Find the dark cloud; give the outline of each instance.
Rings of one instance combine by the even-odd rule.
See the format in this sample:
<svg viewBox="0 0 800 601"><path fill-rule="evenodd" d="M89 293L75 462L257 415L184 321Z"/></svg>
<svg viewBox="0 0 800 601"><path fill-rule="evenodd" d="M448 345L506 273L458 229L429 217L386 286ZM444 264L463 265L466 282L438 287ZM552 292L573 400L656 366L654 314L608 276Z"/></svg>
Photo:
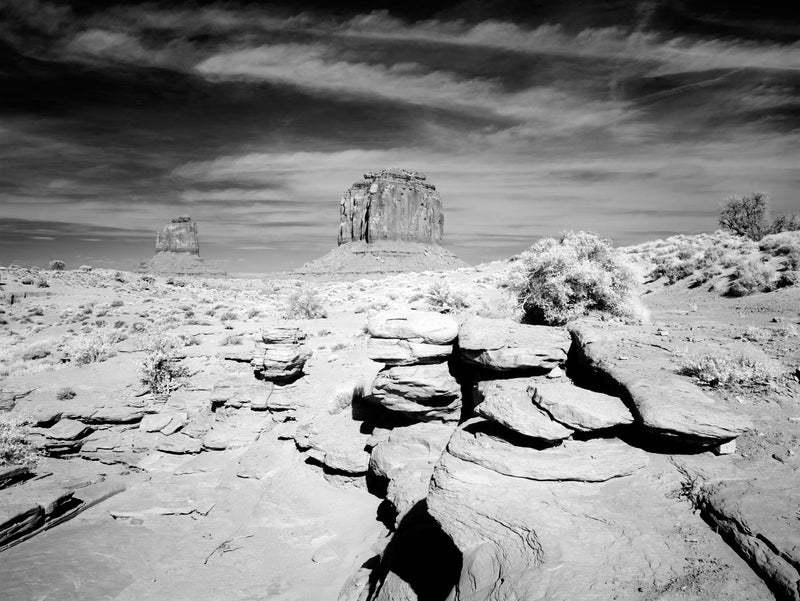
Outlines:
<svg viewBox="0 0 800 601"><path fill-rule="evenodd" d="M518 251L539 236L583 226L628 243L652 234L713 229L716 206L728 194L758 189L771 191L777 209L795 204L800 116L800 20L768 2L759 5L716 2L544 1L338 3L273 3L59 2L0 0L0 209L10 220L3 223L0 263L24 256L40 261L62 247L79 258L82 248L105 249L110 264L149 255L153 233L175 213L190 212L200 222L204 251L236 264L244 251L249 270L291 266L327 251L334 242L339 194L365 171L395 165L426 171L445 199L448 241L469 260L477 261ZM62 225L35 227L43 215Z"/></svg>

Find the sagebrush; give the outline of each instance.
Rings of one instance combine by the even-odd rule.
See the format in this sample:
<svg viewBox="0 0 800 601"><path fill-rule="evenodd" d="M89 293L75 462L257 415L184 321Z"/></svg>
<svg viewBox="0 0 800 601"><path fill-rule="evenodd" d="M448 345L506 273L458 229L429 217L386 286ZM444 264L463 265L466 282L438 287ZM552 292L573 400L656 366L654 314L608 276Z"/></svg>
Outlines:
<svg viewBox="0 0 800 601"><path fill-rule="evenodd" d="M318 292L310 286L305 286L289 295L286 306L286 317L294 319L310 319L323 318L327 317L327 312L322 304L322 300Z"/></svg>
<svg viewBox="0 0 800 601"><path fill-rule="evenodd" d="M563 232L559 239L547 238L538 242L520 256L517 266L510 274L508 286L515 294L525 314L525 320L530 323L553 325L561 325L572 319L595 311L625 318L644 319L646 312L638 297L639 276L633 264L609 242L590 232Z"/></svg>

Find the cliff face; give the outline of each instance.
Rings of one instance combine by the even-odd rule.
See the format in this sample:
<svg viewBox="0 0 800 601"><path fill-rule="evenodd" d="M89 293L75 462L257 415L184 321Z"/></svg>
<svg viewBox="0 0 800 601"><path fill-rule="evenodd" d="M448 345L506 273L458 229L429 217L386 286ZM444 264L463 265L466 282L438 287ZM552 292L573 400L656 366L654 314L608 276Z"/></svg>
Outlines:
<svg viewBox="0 0 800 601"><path fill-rule="evenodd" d="M444 222L441 199L434 186L426 181L425 175L400 169L387 169L379 172L365 173L363 181L357 182L342 195L340 206L340 223L338 241L339 245L356 241L375 242L381 240L396 240L437 243L442 239Z"/></svg>
<svg viewBox="0 0 800 601"><path fill-rule="evenodd" d="M199 255L199 243L196 223L192 221L190 217L186 216L180 216L175 218L164 228L162 232L157 234L156 241L156 252L165 252L188 253L195 255Z"/></svg>

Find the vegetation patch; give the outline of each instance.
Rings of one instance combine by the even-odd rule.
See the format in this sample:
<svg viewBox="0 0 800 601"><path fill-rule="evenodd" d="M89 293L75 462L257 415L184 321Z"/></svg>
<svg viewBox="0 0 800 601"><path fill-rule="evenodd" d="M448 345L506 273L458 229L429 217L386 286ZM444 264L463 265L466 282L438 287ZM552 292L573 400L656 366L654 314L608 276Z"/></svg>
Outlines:
<svg viewBox="0 0 800 601"><path fill-rule="evenodd" d="M30 423L26 419L7 416L0 416L0 466L9 465L21 465L31 468L35 467L39 459L36 448L28 441L29 427Z"/></svg>
<svg viewBox="0 0 800 601"><path fill-rule="evenodd" d="M689 360L681 366L679 373L695 378L699 383L713 387L761 387L768 386L781 377L783 371L779 365L772 361L759 359L744 353L731 354L727 353L707 353Z"/></svg>

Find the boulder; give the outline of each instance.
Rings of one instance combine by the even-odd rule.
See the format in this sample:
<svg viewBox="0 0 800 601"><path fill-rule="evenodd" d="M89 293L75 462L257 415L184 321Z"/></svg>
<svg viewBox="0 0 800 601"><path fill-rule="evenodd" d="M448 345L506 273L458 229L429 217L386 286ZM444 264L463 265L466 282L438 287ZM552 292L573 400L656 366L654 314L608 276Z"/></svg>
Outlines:
<svg viewBox="0 0 800 601"><path fill-rule="evenodd" d="M378 172L365 173L363 181L357 182L343 193L340 204L339 245L356 241L372 242L382 240L397 240L436 243L442 239L443 225L442 202L434 186L428 182L423 174L402 169L385 169Z"/></svg>
<svg viewBox="0 0 800 601"><path fill-rule="evenodd" d="M459 328L458 341L462 358L467 363L477 365L490 370L503 372L517 370L551 370L565 363L570 345L570 337L566 330L554 327L526 325L502 319L492 319L475 316L467 319Z"/></svg>
<svg viewBox="0 0 800 601"><path fill-rule="evenodd" d="M261 339L266 344L298 344L304 342L308 336L302 329L294 327L271 325L263 325L261 331Z"/></svg>
<svg viewBox="0 0 800 601"><path fill-rule="evenodd" d="M530 390L534 403L548 413L552 418L570 428L584 432L600 430L633 423L633 415L619 398L578 387L568 382L544 381L537 378L531 382Z"/></svg>
<svg viewBox="0 0 800 601"><path fill-rule="evenodd" d="M695 384L675 373L674 359L668 354L632 361L620 359L630 355L630 345L646 341L644 333L618 328L612 331L578 321L569 328L574 341L575 364L621 396L634 412L634 416L649 433L689 443L710 445L735 438L753 426L748 418L718 405Z"/></svg>
<svg viewBox="0 0 800 601"><path fill-rule="evenodd" d="M156 432L160 431L170 423L173 417L172 414L166 413L159 413L155 414L150 414L143 417L139 424L140 429L146 432Z"/></svg>
<svg viewBox="0 0 800 601"><path fill-rule="evenodd" d="M559 441L570 437L574 431L556 421L546 412L532 402L533 392L531 388L536 379L532 378L514 378L516 379L486 381L478 383L475 389L475 413L522 435L546 441Z"/></svg>
<svg viewBox="0 0 800 601"><path fill-rule="evenodd" d="M468 421L454 433L446 449L453 456L508 476L537 480L600 482L632 474L647 464L647 454L620 441L600 439L587 441L567 441L555 447L539 448L514 444L490 428L484 426L488 423L478 419Z"/></svg>
<svg viewBox="0 0 800 601"><path fill-rule="evenodd" d="M459 333L458 322L451 316L429 311L404 310L380 312L370 317L367 324L368 333L374 338L402 339L425 343L431 345L448 345L453 342Z"/></svg>
<svg viewBox="0 0 800 601"><path fill-rule="evenodd" d="M368 356L371 360L388 365L409 365L447 361L453 350L453 346L449 344L443 345L409 341L400 339L370 338L367 345Z"/></svg>
<svg viewBox="0 0 800 601"><path fill-rule="evenodd" d="M432 471L453 431L453 426L431 423L418 423L410 426L394 428L387 439L375 445L370 456L369 468L372 473L388 480L386 499L396 510L395 526L399 526L406 514L420 501L426 497Z"/></svg>
<svg viewBox="0 0 800 601"><path fill-rule="evenodd" d="M293 379L302 375L304 366L311 353L304 345L281 343L260 346L256 348L251 364L256 372L262 379L279 382Z"/></svg>
<svg viewBox="0 0 800 601"><path fill-rule="evenodd" d="M406 414L421 420L436 419L458 419L461 403L460 385L450 373L447 364L433 364L431 365L403 366L391 367L380 372L374 380L371 399L391 410Z"/></svg>

